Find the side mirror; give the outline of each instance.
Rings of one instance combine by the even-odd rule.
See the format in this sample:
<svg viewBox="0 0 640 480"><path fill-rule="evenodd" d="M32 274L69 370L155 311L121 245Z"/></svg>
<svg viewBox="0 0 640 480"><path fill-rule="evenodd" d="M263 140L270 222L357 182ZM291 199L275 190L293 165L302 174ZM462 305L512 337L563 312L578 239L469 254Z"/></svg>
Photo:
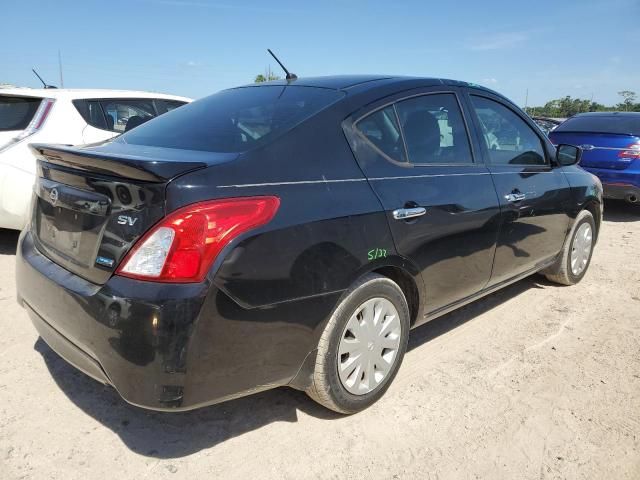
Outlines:
<svg viewBox="0 0 640 480"><path fill-rule="evenodd" d="M582 148L572 145L565 144L561 144L557 146L556 153L556 161L559 166L569 166L578 164L580 161L582 153Z"/></svg>

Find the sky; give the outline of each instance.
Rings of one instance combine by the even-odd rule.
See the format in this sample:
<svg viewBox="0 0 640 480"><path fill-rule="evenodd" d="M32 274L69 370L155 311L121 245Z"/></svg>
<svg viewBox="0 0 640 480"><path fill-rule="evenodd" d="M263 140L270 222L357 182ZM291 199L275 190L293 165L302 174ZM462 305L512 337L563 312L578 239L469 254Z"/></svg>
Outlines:
<svg viewBox="0 0 640 480"><path fill-rule="evenodd" d="M162 0L58 1L3 0L0 34L0 82L35 88L41 86L30 70L34 66L47 82L59 86L58 50L62 56L64 87L148 90L199 98L225 88L249 83L270 66L275 73L282 74L265 49L271 48L298 77L353 73L391 74L451 78L482 84L502 93L521 106L541 105L551 99L569 95L609 104L620 102L619 90L634 90L640 95L640 0L465 1L380 1L348 0L304 1Z"/></svg>

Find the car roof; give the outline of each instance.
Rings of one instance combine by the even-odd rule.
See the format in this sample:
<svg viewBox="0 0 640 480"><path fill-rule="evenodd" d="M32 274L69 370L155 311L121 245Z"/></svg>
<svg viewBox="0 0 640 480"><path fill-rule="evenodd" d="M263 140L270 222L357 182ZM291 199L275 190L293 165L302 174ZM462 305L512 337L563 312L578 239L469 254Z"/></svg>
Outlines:
<svg viewBox="0 0 640 480"><path fill-rule="evenodd" d="M107 98L151 98L173 100L188 102L193 101L190 98L181 96L151 92L127 90L99 89L66 89L62 88L38 89L16 87L14 88L0 88L0 95L22 96L44 98L66 99L70 100L81 99L90 99L94 98L98 99Z"/></svg>
<svg viewBox="0 0 640 480"><path fill-rule="evenodd" d="M581 116L581 117L588 116L601 116L624 117L633 117L640 116L640 112L633 112L615 111L610 112L585 112L576 114L574 117Z"/></svg>
<svg viewBox="0 0 640 480"><path fill-rule="evenodd" d="M285 80L278 80L249 85L251 86L274 85L291 85L324 88L341 90L365 83L390 79L390 76L376 75L334 75L332 76L304 77L289 81Z"/></svg>
<svg viewBox="0 0 640 480"><path fill-rule="evenodd" d="M531 116L532 119L537 120L542 120L556 122L560 122L563 121L558 118L543 116Z"/></svg>
<svg viewBox="0 0 640 480"><path fill-rule="evenodd" d="M294 80L278 80L245 85L236 88L272 86L297 86L323 88L339 90L351 94L366 94L374 95L378 92L389 94L404 90L441 85L465 87L495 95L509 102L509 100L498 92L474 83L442 78L392 75L358 75L340 75L298 78Z"/></svg>
<svg viewBox="0 0 640 480"><path fill-rule="evenodd" d="M357 86L359 92L368 87L373 88L377 87L383 84L387 85L413 83L419 83L425 86L436 85L451 85L466 86L483 90L493 93L498 93L489 89L473 83L448 79L431 77L404 76L396 75L380 75L354 74L350 75L339 75L298 78L294 80L285 80L283 79L245 85L243 87L278 86L290 85L345 90L352 89Z"/></svg>

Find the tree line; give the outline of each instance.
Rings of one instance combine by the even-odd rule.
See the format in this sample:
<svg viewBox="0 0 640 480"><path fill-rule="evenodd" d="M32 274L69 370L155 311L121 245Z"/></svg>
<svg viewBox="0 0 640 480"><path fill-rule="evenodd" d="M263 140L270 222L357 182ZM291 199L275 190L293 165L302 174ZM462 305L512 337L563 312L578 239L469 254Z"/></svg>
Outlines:
<svg viewBox="0 0 640 480"><path fill-rule="evenodd" d="M621 96L622 101L612 106L606 106L594 101L566 96L562 98L549 101L543 106L525 108L531 116L540 116L566 118L578 113L587 112L610 111L625 111L640 112L640 103L636 102L637 96L635 92L628 90L624 90L617 93Z"/></svg>

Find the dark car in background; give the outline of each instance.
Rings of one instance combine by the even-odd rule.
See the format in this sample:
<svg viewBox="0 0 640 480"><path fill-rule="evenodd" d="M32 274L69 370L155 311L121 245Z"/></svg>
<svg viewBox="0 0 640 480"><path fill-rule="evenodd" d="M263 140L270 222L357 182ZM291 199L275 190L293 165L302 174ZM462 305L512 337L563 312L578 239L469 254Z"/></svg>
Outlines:
<svg viewBox="0 0 640 480"><path fill-rule="evenodd" d="M570 118L550 133L550 139L556 144L568 143L581 146L583 153L580 165L600 179L604 188L604 197L625 200L636 205L640 200L640 112L593 112L578 114Z"/></svg>
<svg viewBox="0 0 640 480"><path fill-rule="evenodd" d="M535 122L545 134L549 135L549 133L562 123L563 120L553 118L537 116L533 116L532 118Z"/></svg>
<svg viewBox="0 0 640 480"><path fill-rule="evenodd" d="M31 222L19 239L17 265L17 296L42 338L65 359L100 382L111 385L130 403L156 410L186 410L284 385L303 390L320 403L338 412L353 413L369 406L383 395L401 365L411 329L538 271L559 284L576 284L586 273L600 225L602 209L601 184L577 165L581 150L566 144L555 148L524 112L496 92L462 82L427 78L338 76L273 82L223 91L158 117L109 142L91 146L32 145L39 159Z"/></svg>

